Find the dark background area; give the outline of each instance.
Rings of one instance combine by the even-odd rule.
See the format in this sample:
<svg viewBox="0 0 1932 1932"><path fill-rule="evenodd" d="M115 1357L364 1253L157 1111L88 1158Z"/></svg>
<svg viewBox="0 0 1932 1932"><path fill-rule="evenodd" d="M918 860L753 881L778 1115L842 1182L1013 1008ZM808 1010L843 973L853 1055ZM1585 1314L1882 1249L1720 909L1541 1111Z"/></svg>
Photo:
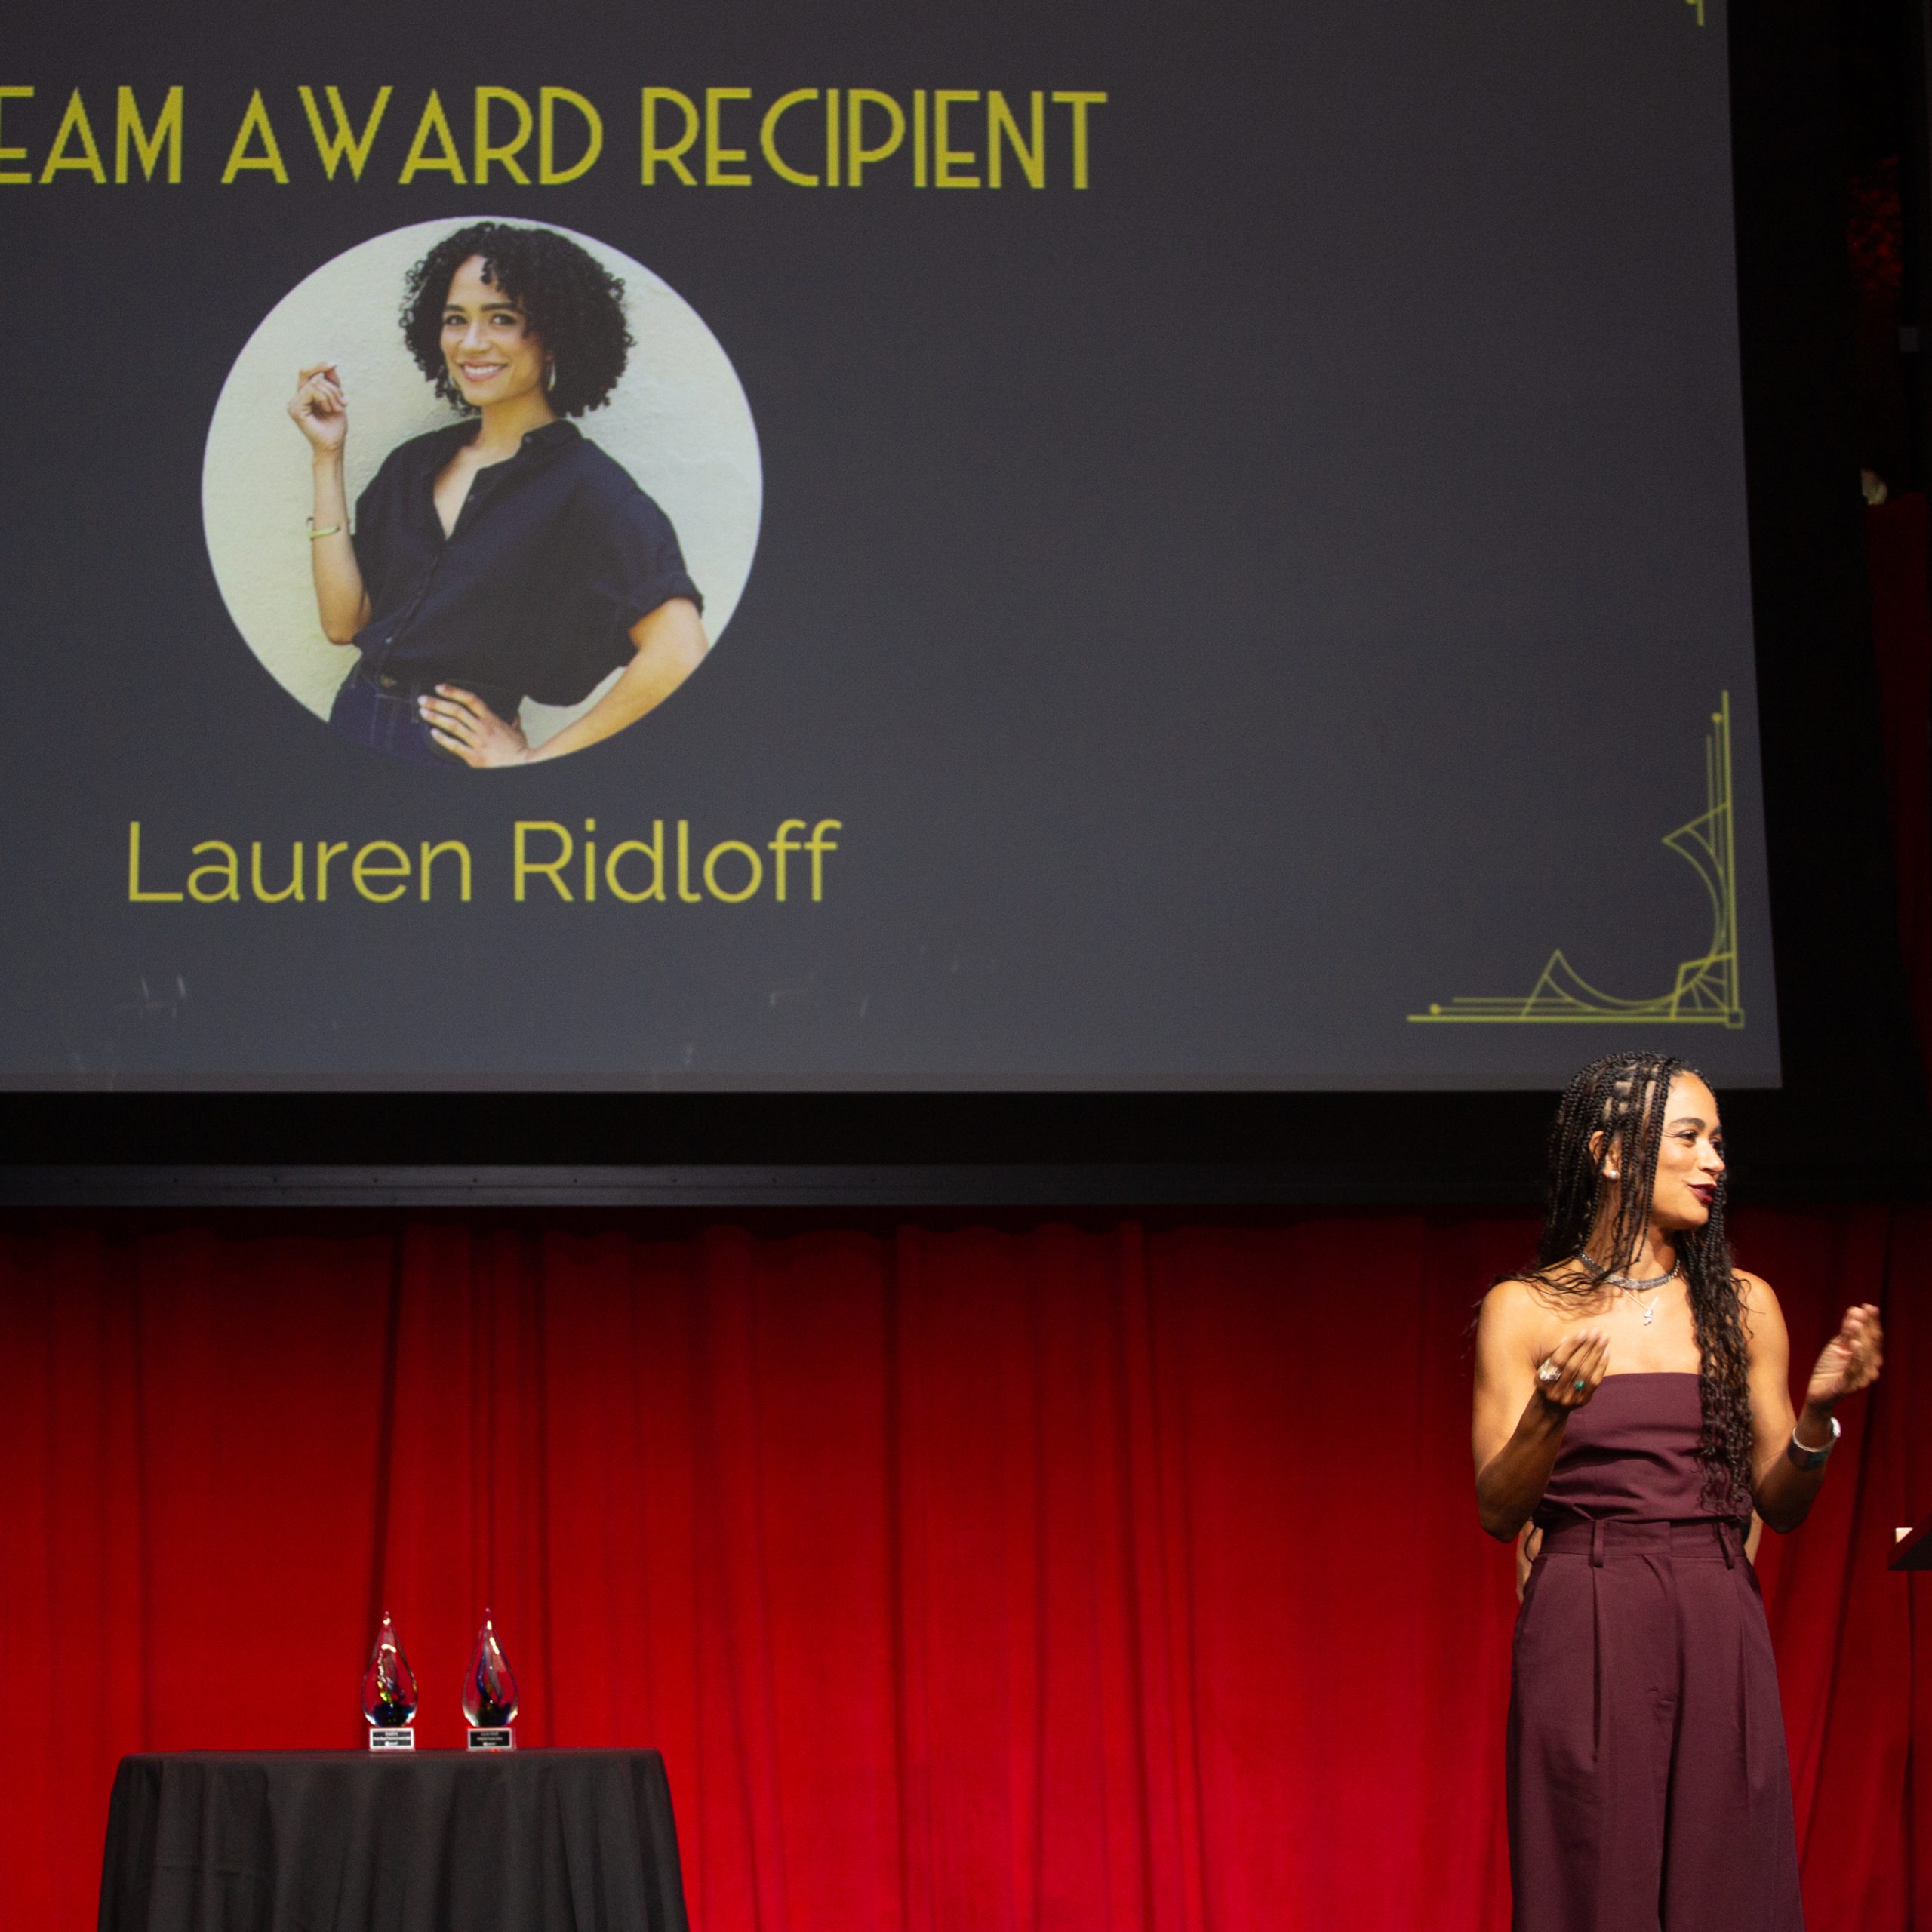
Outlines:
<svg viewBox="0 0 1932 1932"><path fill-rule="evenodd" d="M1923 1196L1932 1186L1932 1123L1900 966L1857 472L1872 469L1897 490L1924 482L1932 445L1932 398L1915 333L1932 248L1927 184L1923 10L1915 0L1860 0L1829 11L1780 0L1730 13L1739 284L1761 735L1785 1088L1726 1097L1737 1195L1746 1199ZM306 1179L314 1198L611 1201L1250 1203L1524 1199L1537 1191L1549 1094L1537 1094L1271 1095L14 1094L0 1110L1 1184L14 1201L300 1196L299 1168L346 1171ZM1637 688L1586 753L1605 810L1619 811L1616 743L1647 728L1650 695ZM1663 1029L1657 1044L1696 1059L1696 1032ZM1574 1029L1577 1062L1601 1049L1592 1029Z"/></svg>

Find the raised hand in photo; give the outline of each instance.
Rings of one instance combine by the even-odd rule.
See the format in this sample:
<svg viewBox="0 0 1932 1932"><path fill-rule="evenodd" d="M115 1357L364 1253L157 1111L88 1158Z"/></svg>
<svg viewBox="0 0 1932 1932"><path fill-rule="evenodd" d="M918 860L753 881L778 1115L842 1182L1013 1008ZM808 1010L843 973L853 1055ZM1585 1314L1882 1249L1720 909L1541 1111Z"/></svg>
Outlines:
<svg viewBox="0 0 1932 1932"><path fill-rule="evenodd" d="M298 389L287 411L305 436L319 451L339 451L345 441L347 426L347 401L337 367L326 362L303 369L298 375Z"/></svg>

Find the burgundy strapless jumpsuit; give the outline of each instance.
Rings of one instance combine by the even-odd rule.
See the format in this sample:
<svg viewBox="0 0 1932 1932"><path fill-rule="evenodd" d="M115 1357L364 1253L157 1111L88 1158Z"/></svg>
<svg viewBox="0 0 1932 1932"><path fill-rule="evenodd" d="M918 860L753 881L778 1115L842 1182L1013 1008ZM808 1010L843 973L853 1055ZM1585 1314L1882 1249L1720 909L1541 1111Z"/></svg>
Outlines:
<svg viewBox="0 0 1932 1932"><path fill-rule="evenodd" d="M1536 1518L1545 1533L1515 1627L1508 1740L1509 1822L1515 1932L1802 1932L1788 1763L1773 1654L1755 1575L1743 1552L1742 1521L1716 1518L1703 1497L1699 1383L1694 1374L1626 1374L1607 1377L1589 1403L1569 1417L1564 1444Z"/></svg>

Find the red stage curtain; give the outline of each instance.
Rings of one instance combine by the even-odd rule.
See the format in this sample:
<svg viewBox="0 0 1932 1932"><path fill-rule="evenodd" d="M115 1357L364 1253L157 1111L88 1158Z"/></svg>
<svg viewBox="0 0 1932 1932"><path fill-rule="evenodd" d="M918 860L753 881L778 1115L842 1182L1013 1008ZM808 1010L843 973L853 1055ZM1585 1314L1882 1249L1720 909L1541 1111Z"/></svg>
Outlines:
<svg viewBox="0 0 1932 1932"><path fill-rule="evenodd" d="M1507 1923L1500 1758L1512 1602L1509 1556L1475 1526L1467 1445L1468 1321L1481 1285L1527 1246L1524 1220L1374 1213L1254 1227L946 1227L770 1235L728 1226L653 1238L636 1224L208 1220L155 1232L105 1222L0 1234L0 1470L8 1537L0 1620L7 1772L0 1817L0 1924L66 1932L91 1924L109 1777L128 1749L360 1744L357 1689L380 1611L392 1611L423 1686L425 1743L459 1741L458 1682L486 1604L522 1681L525 1743L656 1744L669 1761L695 1923L703 1932L1340 1927L1453 1932ZM1887 1383L1846 1415L1845 1438L1812 1522L1762 1564L1784 1683L1813 1932L1887 1932L1931 1921L1932 1807L1932 1598L1884 1567L1894 1527L1932 1507L1932 1416L1909 1398L1932 1362L1932 1212L1837 1208L1740 1216L1740 1250L1780 1287L1804 1359L1847 1301L1883 1302L1891 1335Z"/></svg>

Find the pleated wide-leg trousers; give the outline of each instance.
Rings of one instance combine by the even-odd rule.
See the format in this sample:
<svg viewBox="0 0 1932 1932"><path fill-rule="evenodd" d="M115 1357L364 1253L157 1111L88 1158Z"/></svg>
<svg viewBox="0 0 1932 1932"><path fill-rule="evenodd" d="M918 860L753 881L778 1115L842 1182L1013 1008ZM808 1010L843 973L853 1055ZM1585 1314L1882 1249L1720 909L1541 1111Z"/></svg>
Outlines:
<svg viewBox="0 0 1932 1932"><path fill-rule="evenodd" d="M1755 1576L1731 1524L1575 1521L1552 1529L1533 1569L1515 1629L1508 1740L1509 1824L1515 1932L1802 1932L1789 1775L1772 1650Z"/></svg>

